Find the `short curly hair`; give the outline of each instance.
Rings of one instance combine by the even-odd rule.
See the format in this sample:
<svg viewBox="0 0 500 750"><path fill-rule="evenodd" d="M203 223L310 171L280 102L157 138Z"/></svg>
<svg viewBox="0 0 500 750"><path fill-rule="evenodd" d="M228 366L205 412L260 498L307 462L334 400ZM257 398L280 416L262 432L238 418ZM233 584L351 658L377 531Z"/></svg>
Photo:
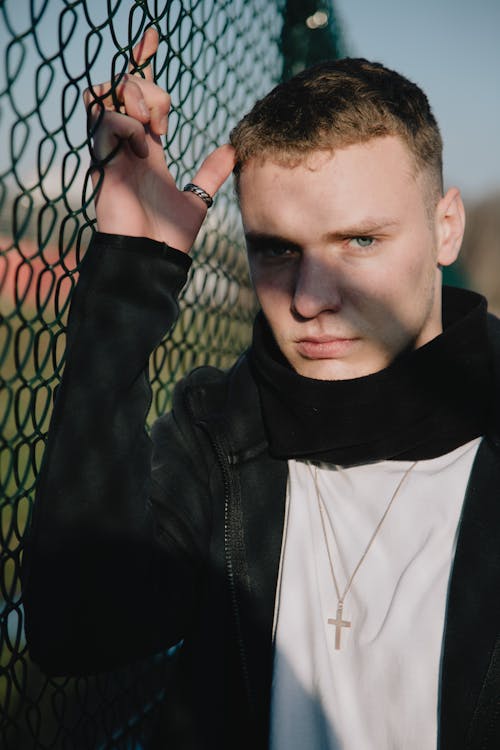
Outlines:
<svg viewBox="0 0 500 750"><path fill-rule="evenodd" d="M442 166L442 141L438 125L425 94L416 84L379 63L360 58L345 58L320 63L279 84L253 107L231 132L230 141L236 151L236 186L240 171L250 159L271 160L283 165L292 166L301 162L313 152L320 150L329 151L388 135L398 135L407 146L414 159L417 174L424 171L428 174L433 197L441 196L443 189Z"/></svg>

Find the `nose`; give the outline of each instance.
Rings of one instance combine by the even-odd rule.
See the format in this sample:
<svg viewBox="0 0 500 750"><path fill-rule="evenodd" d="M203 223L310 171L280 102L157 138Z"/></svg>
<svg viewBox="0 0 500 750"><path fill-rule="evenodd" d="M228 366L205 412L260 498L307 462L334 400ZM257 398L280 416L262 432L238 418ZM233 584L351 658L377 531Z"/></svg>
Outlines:
<svg viewBox="0 0 500 750"><path fill-rule="evenodd" d="M301 319L313 319L323 312L338 312L342 305L339 274L334 269L321 262L317 259L313 259L303 256L297 270L291 304L292 314Z"/></svg>

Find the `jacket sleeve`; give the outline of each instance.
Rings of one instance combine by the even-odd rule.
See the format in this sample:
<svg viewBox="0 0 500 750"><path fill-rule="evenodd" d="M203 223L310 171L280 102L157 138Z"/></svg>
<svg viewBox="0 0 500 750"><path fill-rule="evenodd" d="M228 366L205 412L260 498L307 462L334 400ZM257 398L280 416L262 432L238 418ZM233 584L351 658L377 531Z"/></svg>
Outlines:
<svg viewBox="0 0 500 750"><path fill-rule="evenodd" d="M28 644L32 658L49 674L83 674L106 670L170 646L184 637L195 605L206 544L208 523L199 500L208 492L195 436L179 429L179 420L172 415L161 420L161 482L151 470L152 444L144 426L151 399L147 365L151 353L178 316L177 295L184 284L191 260L184 254L154 240L97 234L91 242L82 266L69 317L65 371L56 399L23 560L23 596ZM165 482L165 466L170 467L169 479Z"/></svg>

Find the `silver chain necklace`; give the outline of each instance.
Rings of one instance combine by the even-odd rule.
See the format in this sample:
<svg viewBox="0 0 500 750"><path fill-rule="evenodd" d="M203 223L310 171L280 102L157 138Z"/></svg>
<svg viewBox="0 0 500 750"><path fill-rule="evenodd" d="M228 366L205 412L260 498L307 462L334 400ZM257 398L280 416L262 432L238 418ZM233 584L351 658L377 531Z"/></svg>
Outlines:
<svg viewBox="0 0 500 750"><path fill-rule="evenodd" d="M351 622L343 619L343 608L345 599L351 588L354 579L365 559L393 504L402 486L409 475L418 462L415 460L405 472L399 481L397 486L390 499L388 504L377 525L362 555L350 576L342 593L340 591L334 570L331 552L326 529L325 518L325 514L327 516L331 534L334 538L334 534L330 519L326 510L324 501L319 490L318 479L318 470L316 465L312 468L310 462L308 465L314 483L319 509L321 522L329 563L332 578L334 583L337 600L337 609L335 618L328 618L328 625L335 625L335 649L339 651L341 644L341 636L342 628L351 628Z"/></svg>

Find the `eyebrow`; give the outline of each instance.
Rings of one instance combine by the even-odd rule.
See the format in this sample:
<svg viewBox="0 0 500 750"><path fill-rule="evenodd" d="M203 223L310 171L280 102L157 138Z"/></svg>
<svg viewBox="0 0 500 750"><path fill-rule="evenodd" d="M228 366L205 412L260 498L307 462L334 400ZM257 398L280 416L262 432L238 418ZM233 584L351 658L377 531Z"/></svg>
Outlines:
<svg viewBox="0 0 500 750"><path fill-rule="evenodd" d="M367 218L350 225L331 232L327 232L324 236L325 239L329 239L332 237L354 237L359 234L377 234L393 227L398 226L399 222L394 219L373 219Z"/></svg>
<svg viewBox="0 0 500 750"><path fill-rule="evenodd" d="M366 218L356 224L325 233L322 238L327 241L334 241L348 237L353 237L366 235L377 234L400 225L397 220L389 218L376 219ZM261 245L287 245L293 247L300 247L299 243L281 235L270 234L263 232L259 232L249 231L245 236L247 244L256 246Z"/></svg>
<svg viewBox="0 0 500 750"><path fill-rule="evenodd" d="M277 245L281 246L285 245L293 247L299 247L299 243L283 236L258 232L251 232L251 231L245 234L245 238L248 245Z"/></svg>
<svg viewBox="0 0 500 750"><path fill-rule="evenodd" d="M400 224L397 220L389 218L382 218L372 219L368 217L361 221L351 225L329 232L323 235L323 239L329 241L342 239L346 237L351 237L371 235L376 235L395 227Z"/></svg>

